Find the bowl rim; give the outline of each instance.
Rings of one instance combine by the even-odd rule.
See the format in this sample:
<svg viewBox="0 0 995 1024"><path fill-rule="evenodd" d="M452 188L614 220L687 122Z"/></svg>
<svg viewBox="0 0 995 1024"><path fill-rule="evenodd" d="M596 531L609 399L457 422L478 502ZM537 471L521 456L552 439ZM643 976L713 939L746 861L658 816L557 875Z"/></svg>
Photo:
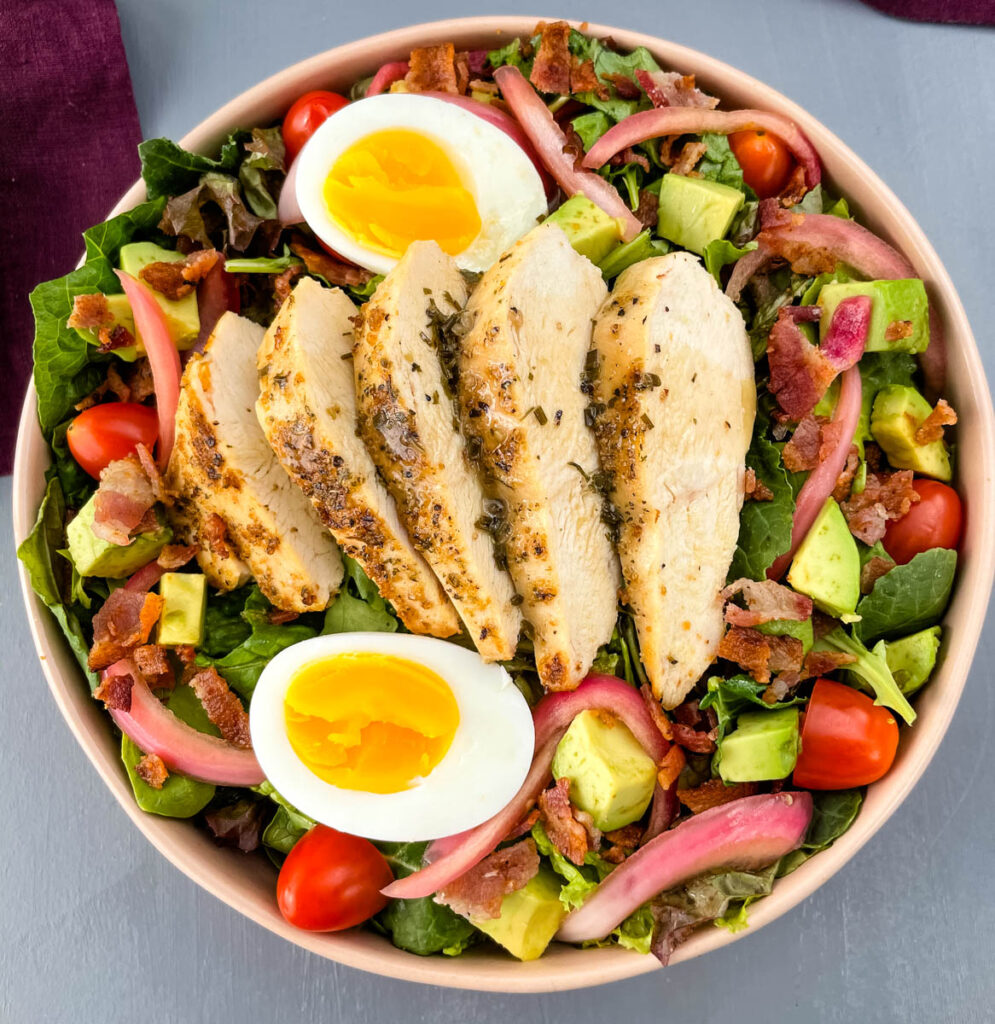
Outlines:
<svg viewBox="0 0 995 1024"><path fill-rule="evenodd" d="M785 113L808 134L843 192L871 199L860 220L903 250L926 281L947 330L948 352L959 371L949 379L957 406L969 411L971 466L960 465L962 489L972 492L962 553L967 552L946 619L957 623L932 683L919 701L921 718L915 730L904 730L898 762L885 779L871 787L856 823L832 846L777 883L774 892L751 909L749 931L733 935L719 929L700 929L673 955L673 964L727 944L779 918L835 874L890 817L918 781L947 730L967 677L983 625L995 568L995 531L985 527L995 519L995 418L982 362L961 302L942 263L911 214L876 174L821 122L771 87L715 58L671 41L615 27L573 20L571 24L597 36L611 35L622 48L647 47L664 65L696 74L700 83L723 96L749 97L752 105ZM282 921L271 895L262 896L260 871L238 854L218 848L187 823L144 814L135 803L104 714L90 698L52 616L31 590L25 568L17 565L32 637L52 695L74 736L126 814L160 852L194 882L241 913L298 946L345 965L392 978L448 987L501 992L551 992L623 980L657 969L656 959L617 948L589 949L555 946L537 962L519 963L499 953L476 949L458 958L420 957L396 949L384 938L365 931L326 934L303 932ZM366 73L419 45L445 37L463 45L504 42L529 33L540 18L510 15L447 19L403 27L340 45L277 72L220 107L180 140L186 148L209 152L232 127L275 118L295 95L334 80L336 66L361 61ZM29 383L19 423L13 481L14 540L19 543L33 527L49 455L37 423L35 392ZM132 208L146 197L140 178L107 216Z"/></svg>

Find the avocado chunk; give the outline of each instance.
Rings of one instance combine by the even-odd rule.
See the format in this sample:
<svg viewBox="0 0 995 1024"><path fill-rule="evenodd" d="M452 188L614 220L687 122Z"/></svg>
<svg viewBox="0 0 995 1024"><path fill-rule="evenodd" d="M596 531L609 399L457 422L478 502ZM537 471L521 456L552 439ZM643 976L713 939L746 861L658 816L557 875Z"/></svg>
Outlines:
<svg viewBox="0 0 995 1024"><path fill-rule="evenodd" d="M603 831L612 831L640 818L648 806L656 784L657 767L624 723L588 709L577 715L558 745L552 762L552 771L555 779L566 778L570 780L570 797L575 806L591 815L596 826Z"/></svg>
<svg viewBox="0 0 995 1024"><path fill-rule="evenodd" d="M164 645L178 645L182 644L199 645L203 638L206 609L206 577L199 573L188 573L168 572L161 577L159 594L164 599L159 623L158 642Z"/></svg>
<svg viewBox="0 0 995 1024"><path fill-rule="evenodd" d="M934 668L940 643L941 629L938 625L885 644L885 658L894 678L902 693L906 695L912 695L927 682Z"/></svg>
<svg viewBox="0 0 995 1024"><path fill-rule="evenodd" d="M854 613L860 596L860 558L856 544L838 504L829 497L798 549L787 575L788 583L796 590L811 597L819 609L834 616Z"/></svg>
<svg viewBox="0 0 995 1024"><path fill-rule="evenodd" d="M754 782L783 779L793 771L800 751L799 726L799 708L792 707L779 710L742 713L737 720L737 729L723 739L715 762L719 774L725 783Z"/></svg>
<svg viewBox="0 0 995 1024"><path fill-rule="evenodd" d="M192 347L199 335L200 323L196 290L179 299L169 299L155 290L149 289L164 314L171 338L179 349L184 350ZM133 242L121 247L119 257L120 269L137 279L143 267L156 262L180 262L185 258L181 253L163 248L151 242Z"/></svg>
<svg viewBox="0 0 995 1024"><path fill-rule="evenodd" d="M872 297L872 309L865 350L916 353L924 351L929 344L929 323L928 300L923 282L919 279L900 279L826 284L819 293L818 304L822 309L820 324L820 338L826 337L835 308L845 298L865 295ZM905 336L888 338L897 333Z"/></svg>
<svg viewBox="0 0 995 1024"><path fill-rule="evenodd" d="M725 237L736 214L744 205L744 195L740 190L705 179L687 177L669 172L663 177L659 193L658 233L663 237L700 255L711 241Z"/></svg>
<svg viewBox="0 0 995 1024"><path fill-rule="evenodd" d="M69 556L80 576L96 576L114 578L127 577L157 556L161 549L172 540L172 531L159 517L159 525L155 530L139 534L126 547L110 543L97 537L92 530L95 508L95 494L89 500L66 528Z"/></svg>
<svg viewBox="0 0 995 1024"><path fill-rule="evenodd" d="M769 635L790 636L800 640L803 646L803 654L807 654L812 648L814 641L813 623L811 618L801 621L778 619L759 624L755 627L759 632Z"/></svg>
<svg viewBox="0 0 995 1024"><path fill-rule="evenodd" d="M918 473L948 482L953 478L947 445L942 438L926 444L915 443L915 432L931 412L930 404L913 386L891 385L880 390L874 400L871 413L870 430L875 440L885 452L891 465L900 469L911 469Z"/></svg>
<svg viewBox="0 0 995 1024"><path fill-rule="evenodd" d="M576 251L598 265L621 241L621 230L619 222L586 197L578 194L570 198L548 217L546 222L555 224L562 229L571 245Z"/></svg>
<svg viewBox="0 0 995 1024"><path fill-rule="evenodd" d="M137 336L130 306L126 297L122 294L114 294L105 296L112 320L111 329L116 326L122 326L137 340ZM129 362L133 361L145 350L137 344L112 350L115 356ZM97 330L82 328L75 328L76 332L89 344L99 347L101 343Z"/></svg>
<svg viewBox="0 0 995 1024"><path fill-rule="evenodd" d="M521 889L504 897L499 918L489 919L471 918L471 923L521 961L536 960L544 951L559 928L565 914L565 909L559 898L560 884L555 874L549 868L541 867L538 873Z"/></svg>

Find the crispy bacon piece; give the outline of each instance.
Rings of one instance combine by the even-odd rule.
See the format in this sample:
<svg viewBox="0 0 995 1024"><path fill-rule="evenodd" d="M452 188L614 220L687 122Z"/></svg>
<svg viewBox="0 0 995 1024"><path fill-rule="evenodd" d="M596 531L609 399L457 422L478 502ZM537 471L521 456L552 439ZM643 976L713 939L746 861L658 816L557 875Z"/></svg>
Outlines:
<svg viewBox="0 0 995 1024"><path fill-rule="evenodd" d="M67 326L71 328L88 329L96 329L113 323L113 319L106 296L100 293L78 295L73 298L73 309L67 321Z"/></svg>
<svg viewBox="0 0 995 1024"><path fill-rule="evenodd" d="M341 286L363 286L374 276L370 271L340 262L329 255L313 248L304 241L302 236L294 234L290 242L290 249L304 262L308 272L322 277L331 284Z"/></svg>
<svg viewBox="0 0 995 1024"><path fill-rule="evenodd" d="M592 60L589 59L582 61L572 55L570 73L570 92L574 94L584 92L592 92L602 99L607 99L609 94L605 85L598 76Z"/></svg>
<svg viewBox="0 0 995 1024"><path fill-rule="evenodd" d="M197 553L197 547L192 545L177 545L171 544L164 547L157 557L157 564L165 570L170 571L180 568L188 563Z"/></svg>
<svg viewBox="0 0 995 1024"><path fill-rule="evenodd" d="M627 147L609 159L609 165L618 167L630 163L634 163L641 167L644 171L648 172L650 168L649 159L642 153L638 152L631 147Z"/></svg>
<svg viewBox="0 0 995 1024"><path fill-rule="evenodd" d="M741 577L721 591L725 603L725 621L735 626L751 627L778 619L804 621L812 615L813 603L810 598L770 579L759 581ZM741 593L746 604L745 609L733 603L733 599Z"/></svg>
<svg viewBox="0 0 995 1024"><path fill-rule="evenodd" d="M139 279L149 286L152 290L171 300L181 299L193 291L194 285L186 280L183 274L183 262L158 261L145 265L139 272Z"/></svg>
<svg viewBox="0 0 995 1024"><path fill-rule="evenodd" d="M76 411L82 411L95 405L108 393L113 394L117 401L128 401L131 396L130 388L121 377L115 365L111 362L108 366L106 378L95 390L75 405Z"/></svg>
<svg viewBox="0 0 995 1024"><path fill-rule="evenodd" d="M901 321L893 321L887 326L884 336L885 340L891 342L900 340L911 336L914 332L914 327L912 321L907 320Z"/></svg>
<svg viewBox="0 0 995 1024"><path fill-rule="evenodd" d="M659 199L655 194L643 188L639 194L639 202L634 214L644 228L653 228L657 224L658 218Z"/></svg>
<svg viewBox="0 0 995 1024"><path fill-rule="evenodd" d="M251 742L248 716L240 700L229 688L228 684L213 666L196 671L188 681L212 723L217 727L223 739L239 749L251 749Z"/></svg>
<svg viewBox="0 0 995 1024"><path fill-rule="evenodd" d="M140 442L135 446L135 453L143 470L147 477L152 490L153 496L156 502L162 502L167 499L168 493L155 460L145 445Z"/></svg>
<svg viewBox="0 0 995 1024"><path fill-rule="evenodd" d="M126 458L109 463L100 473L100 482L95 496L93 530L94 535L110 543L122 546L128 545L132 534L144 526L156 500L153 486L138 456L131 455Z"/></svg>
<svg viewBox="0 0 995 1024"><path fill-rule="evenodd" d="M692 172L707 150L707 146L700 142L687 142L682 147L679 154L671 167L671 172L683 176L692 176Z"/></svg>
<svg viewBox="0 0 995 1024"><path fill-rule="evenodd" d="M273 285L274 299L277 309L286 301L293 289L295 280L304 273L304 268L299 265L289 267L273 279Z"/></svg>
<svg viewBox="0 0 995 1024"><path fill-rule="evenodd" d="M862 566L860 577L860 589L862 594L867 594L872 590L876 581L894 568L895 564L892 560L878 556L873 556Z"/></svg>
<svg viewBox="0 0 995 1024"><path fill-rule="evenodd" d="M136 342L135 336L122 325L118 324L111 327L103 326L99 328L98 333L99 346L98 350L102 352L108 352L133 346Z"/></svg>
<svg viewBox="0 0 995 1024"><path fill-rule="evenodd" d="M135 681L133 675L123 674L105 674L100 683L93 693L94 698L103 701L106 707L110 710L130 711L132 690Z"/></svg>
<svg viewBox="0 0 995 1024"><path fill-rule="evenodd" d="M629 100L638 99L642 96L642 91L637 83L627 75L623 73L606 73L603 77L613 85L619 98Z"/></svg>
<svg viewBox="0 0 995 1024"><path fill-rule="evenodd" d="M538 799L539 812L550 841L561 854L578 866L583 865L585 856L590 846L590 836L584 825L576 818L574 809L569 799L570 780L562 777L554 786L542 792Z"/></svg>
<svg viewBox="0 0 995 1024"><path fill-rule="evenodd" d="M208 546L213 554L220 559L228 558L230 554L228 531L227 525L220 515L211 512L203 521L200 532L200 537Z"/></svg>
<svg viewBox="0 0 995 1024"><path fill-rule="evenodd" d="M183 644L185 645L179 645L174 648L174 653L178 659L184 666L188 666L192 664L196 656L196 651L193 645Z"/></svg>
<svg viewBox="0 0 995 1024"><path fill-rule="evenodd" d="M451 882L435 895L435 901L447 906L464 917L491 919L500 916L501 904L504 897L524 887L538 873L540 862L534 840L529 838L510 846L496 850L465 873Z"/></svg>
<svg viewBox="0 0 995 1024"><path fill-rule="evenodd" d="M716 748L716 740L717 734L716 730L700 731L683 724L675 722L672 726L674 737L674 742L683 748L694 753L712 753Z"/></svg>
<svg viewBox="0 0 995 1024"><path fill-rule="evenodd" d="M454 45L449 42L415 49L410 53L409 70L404 80L411 92L435 91L459 94Z"/></svg>
<svg viewBox="0 0 995 1024"><path fill-rule="evenodd" d="M509 833L505 838L504 842L508 842L530 832L533 826L540 819L540 814L538 808L533 808L525 816Z"/></svg>
<svg viewBox="0 0 995 1024"><path fill-rule="evenodd" d="M942 439L945 426L957 424L957 415L954 410L942 397L915 432L914 437L916 445L925 445Z"/></svg>
<svg viewBox="0 0 995 1024"><path fill-rule="evenodd" d="M137 646L131 656L134 664L145 678L150 688L154 690L172 688L175 681L172 666L165 648L157 644Z"/></svg>
<svg viewBox="0 0 995 1024"><path fill-rule="evenodd" d="M803 645L799 639L788 636L770 636L751 628L731 626L720 642L718 656L740 665L758 682L768 684L772 672L797 671L802 667Z"/></svg>
<svg viewBox="0 0 995 1024"><path fill-rule="evenodd" d="M884 537L887 522L904 516L920 497L913 487L913 474L911 470L902 470L888 474L868 473L864 489L860 494L854 494L840 506L846 518L852 534L868 545L873 545Z"/></svg>
<svg viewBox="0 0 995 1024"><path fill-rule="evenodd" d="M791 472L810 471L816 467L831 447L823 441L823 427L830 422L823 418L808 414L799 423L783 450L782 456L785 467Z"/></svg>
<svg viewBox="0 0 995 1024"><path fill-rule="evenodd" d="M135 772L147 785L156 790L161 790L169 776L169 772L161 758L155 753L144 754L135 767Z"/></svg>
<svg viewBox="0 0 995 1024"><path fill-rule="evenodd" d="M774 496L772 492L762 480L761 481L752 467L747 467L744 480L744 487L745 499L764 502L773 500Z"/></svg>
<svg viewBox="0 0 995 1024"><path fill-rule="evenodd" d="M603 858L611 863L619 864L632 852L638 847L643 836L643 829L637 824L633 823L616 830L606 833L604 837L610 845L602 854Z"/></svg>
<svg viewBox="0 0 995 1024"><path fill-rule="evenodd" d="M653 722L665 740L673 742L672 723L663 710L659 700L655 697L650 686L644 683L640 688L640 692Z"/></svg>
<svg viewBox="0 0 995 1024"><path fill-rule="evenodd" d="M150 363L147 357L136 360L127 376L126 382L129 394L128 400L135 402L143 402L155 393L154 382Z"/></svg>
<svg viewBox="0 0 995 1024"><path fill-rule="evenodd" d="M540 37L539 45L530 75L530 82L540 93L569 94L571 90L571 75L572 63L569 49L570 25L563 20L549 23L541 22L535 28Z"/></svg>
<svg viewBox="0 0 995 1024"><path fill-rule="evenodd" d="M201 249L189 253L181 266L183 280L195 284L204 279L213 269L221 257L221 253L213 249Z"/></svg>
<svg viewBox="0 0 995 1024"><path fill-rule="evenodd" d="M669 789L677 780L686 763L686 759L682 747L675 743L670 748L660 763L657 777L659 785L665 790Z"/></svg>
<svg viewBox="0 0 995 1024"><path fill-rule="evenodd" d="M636 70L636 78L655 107L677 106L713 109L718 106L719 100L696 88L694 75L682 75L676 72L648 72L644 70Z"/></svg>
<svg viewBox="0 0 995 1024"><path fill-rule="evenodd" d="M831 496L838 502L845 501L850 494L853 482L860 464L859 453L856 445L852 445L849 452L843 469L838 477Z"/></svg>
<svg viewBox="0 0 995 1024"><path fill-rule="evenodd" d="M768 338L767 352L770 369L770 388L780 407L790 419L801 420L810 413L838 374L838 369L830 363L817 346L812 345L799 328L789 307L782 307Z"/></svg>
<svg viewBox="0 0 995 1024"><path fill-rule="evenodd" d="M805 660L801 678L814 678L827 674L856 661L856 656L846 652L836 651L810 651Z"/></svg>
<svg viewBox="0 0 995 1024"><path fill-rule="evenodd" d="M123 587L112 592L93 618L93 642L88 659L88 667L94 671L105 668L117 661L130 656L136 648L146 643L153 627L158 620L162 609L162 598L155 594L129 591Z"/></svg>
<svg viewBox="0 0 995 1024"><path fill-rule="evenodd" d="M797 165L788 180L778 197L781 206L789 209L801 201L808 191L805 169L802 165Z"/></svg>
<svg viewBox="0 0 995 1024"><path fill-rule="evenodd" d="M756 783L744 783L728 786L719 778L713 778L692 789L677 789L677 799L695 815L711 808L748 796L754 795L757 791Z"/></svg>

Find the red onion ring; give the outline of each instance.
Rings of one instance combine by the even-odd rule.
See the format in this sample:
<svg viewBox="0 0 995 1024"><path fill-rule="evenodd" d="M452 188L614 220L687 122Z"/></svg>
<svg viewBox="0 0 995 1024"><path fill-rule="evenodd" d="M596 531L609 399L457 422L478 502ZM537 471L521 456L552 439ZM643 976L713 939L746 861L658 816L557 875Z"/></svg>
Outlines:
<svg viewBox="0 0 995 1024"><path fill-rule="evenodd" d="M297 160L295 159L289 167L279 195L278 206L278 220L285 227L305 222L297 200L295 184L296 176Z"/></svg>
<svg viewBox="0 0 995 1024"><path fill-rule="evenodd" d="M378 95L388 90L393 83L405 77L409 70L409 63L405 61L398 61L384 64L373 77L364 96L369 97Z"/></svg>

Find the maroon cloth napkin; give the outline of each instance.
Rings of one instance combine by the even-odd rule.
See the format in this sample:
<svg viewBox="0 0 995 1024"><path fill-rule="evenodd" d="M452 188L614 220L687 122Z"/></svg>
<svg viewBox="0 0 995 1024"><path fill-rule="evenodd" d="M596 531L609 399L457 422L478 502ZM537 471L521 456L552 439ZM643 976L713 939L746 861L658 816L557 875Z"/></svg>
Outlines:
<svg viewBox="0 0 995 1024"><path fill-rule="evenodd" d="M81 231L99 221L140 172L136 146L142 137L114 0L0 0L0 136L4 147L0 177L0 320L4 362L0 385L0 475L11 471L18 416L31 365L32 316L27 296L36 283L70 272L82 252Z"/></svg>
<svg viewBox="0 0 995 1024"><path fill-rule="evenodd" d="M884 13L897 17L915 21L972 25L995 25L995 0L863 0L869 5Z"/></svg>

